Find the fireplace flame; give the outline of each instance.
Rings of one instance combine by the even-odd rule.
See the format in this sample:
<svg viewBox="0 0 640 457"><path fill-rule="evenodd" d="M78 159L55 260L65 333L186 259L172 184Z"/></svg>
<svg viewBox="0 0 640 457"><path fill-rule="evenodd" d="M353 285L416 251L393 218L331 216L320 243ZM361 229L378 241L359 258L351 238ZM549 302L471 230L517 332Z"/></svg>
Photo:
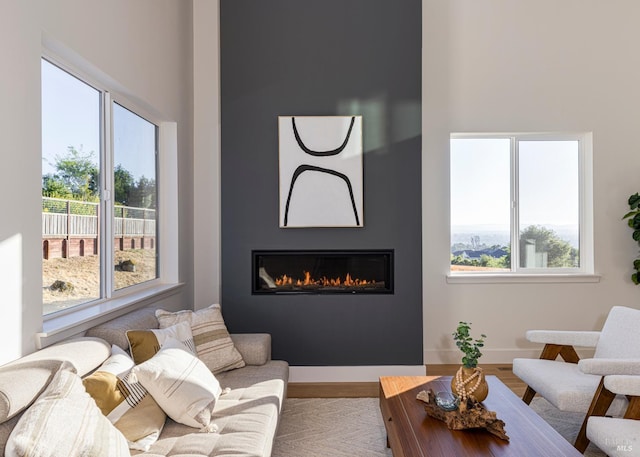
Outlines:
<svg viewBox="0 0 640 457"><path fill-rule="evenodd" d="M357 278L354 279L348 272L343 280L341 277L331 278L323 277L319 279L314 279L309 271L303 271L303 279L295 279L285 274L280 277L275 279L275 283L277 287L290 286L294 285L298 287L308 286L335 287L351 287L360 286L375 285L377 281L371 280L365 280Z"/></svg>

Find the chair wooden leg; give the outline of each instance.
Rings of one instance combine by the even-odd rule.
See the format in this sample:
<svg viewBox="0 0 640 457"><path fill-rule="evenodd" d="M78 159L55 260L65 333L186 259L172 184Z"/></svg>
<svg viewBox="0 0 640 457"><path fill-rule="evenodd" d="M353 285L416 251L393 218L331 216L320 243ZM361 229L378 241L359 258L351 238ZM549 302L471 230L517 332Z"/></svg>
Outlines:
<svg viewBox="0 0 640 457"><path fill-rule="evenodd" d="M534 390L529 386L528 385L522 399L527 405L529 405L536 394L536 391Z"/></svg>
<svg viewBox="0 0 640 457"><path fill-rule="evenodd" d="M549 343L544 346L539 358L549 360L555 360L562 350L563 346L561 345L551 344Z"/></svg>
<svg viewBox="0 0 640 457"><path fill-rule="evenodd" d="M541 353L539 359L554 360L560 355L564 361L568 363L577 363L580 359L577 353L573 347L569 345L560 345L547 343L544 347Z"/></svg>
<svg viewBox="0 0 640 457"><path fill-rule="evenodd" d="M636 396L628 396L629 404L627 408L626 412L624 416L625 419L640 419L640 397Z"/></svg>
<svg viewBox="0 0 640 457"><path fill-rule="evenodd" d="M577 353L573 347L574 346L563 346L560 351L559 353L562 358L568 363L577 363L580 359Z"/></svg>
<svg viewBox="0 0 640 457"><path fill-rule="evenodd" d="M575 442L574 447L583 454L589 444L590 440L587 438L586 433L587 423L590 416L604 416L609 408L615 396L615 394L611 392L604 387L604 377L602 377L593 398Z"/></svg>

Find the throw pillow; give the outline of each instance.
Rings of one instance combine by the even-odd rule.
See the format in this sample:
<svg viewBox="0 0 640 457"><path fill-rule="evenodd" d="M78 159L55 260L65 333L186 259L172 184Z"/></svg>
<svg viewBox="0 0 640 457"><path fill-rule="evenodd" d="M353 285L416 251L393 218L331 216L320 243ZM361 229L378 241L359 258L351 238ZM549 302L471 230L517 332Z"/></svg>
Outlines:
<svg viewBox="0 0 640 457"><path fill-rule="evenodd" d="M95 401L102 412L125 436L131 449L147 451L151 445L158 439L166 420L166 414L142 385L129 381L129 374L134 365L133 361L126 352L116 345L112 345L112 355L94 373L83 380L85 388Z"/></svg>
<svg viewBox="0 0 640 457"><path fill-rule="evenodd" d="M116 457L130 455L126 440L122 434L103 416L93 400L84 389L82 381L70 364L64 363L60 370L56 373L48 386L30 408L26 410L10 434L5 450L5 457L19 457L95 456Z"/></svg>
<svg viewBox="0 0 640 457"><path fill-rule="evenodd" d="M233 343L223 319L219 303L198 311L184 310L173 313L158 309L156 313L160 328L166 328L181 322L189 322L193 336L198 356L214 374L245 366L245 362Z"/></svg>
<svg viewBox="0 0 640 457"><path fill-rule="evenodd" d="M147 361L134 367L131 372L133 377L145 387L165 412L175 421L191 427L200 428L204 431L216 431L215 425L211 423L212 412L216 402L222 392L218 381L208 368L179 342L174 340L165 343L164 347L153 357Z"/></svg>
<svg viewBox="0 0 640 457"><path fill-rule="evenodd" d="M176 325L168 326L162 329L138 330L130 330L125 333L129 342L130 352L136 365L148 360L156 354L167 340L172 339L178 340L186 346L195 355L197 354L190 326L187 322L181 322Z"/></svg>

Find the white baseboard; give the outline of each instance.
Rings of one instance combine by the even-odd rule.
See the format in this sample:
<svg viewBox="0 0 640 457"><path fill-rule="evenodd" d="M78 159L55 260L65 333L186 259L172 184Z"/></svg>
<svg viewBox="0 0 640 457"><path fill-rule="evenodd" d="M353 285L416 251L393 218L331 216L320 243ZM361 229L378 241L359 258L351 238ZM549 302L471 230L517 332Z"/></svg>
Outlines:
<svg viewBox="0 0 640 457"><path fill-rule="evenodd" d="M307 383L322 382L377 382L380 376L423 376L426 372L424 364L416 366L290 366L289 382Z"/></svg>
<svg viewBox="0 0 640 457"><path fill-rule="evenodd" d="M514 358L539 358L542 348L542 344L539 348L533 349L483 349L481 358L478 364L511 364ZM424 350L424 356L425 364L461 364L462 353L456 349L454 350ZM576 351L581 358L593 357L593 350L576 348Z"/></svg>

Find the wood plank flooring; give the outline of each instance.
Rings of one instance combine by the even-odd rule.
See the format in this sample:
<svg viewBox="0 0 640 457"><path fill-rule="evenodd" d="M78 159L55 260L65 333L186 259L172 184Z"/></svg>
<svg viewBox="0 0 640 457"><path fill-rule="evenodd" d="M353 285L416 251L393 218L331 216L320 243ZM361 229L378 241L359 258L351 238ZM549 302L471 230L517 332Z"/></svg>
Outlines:
<svg viewBox="0 0 640 457"><path fill-rule="evenodd" d="M323 383L289 383L288 388L288 398L347 398L378 397L379 391L379 386L377 382L335 383ZM517 395L521 398L527 386L521 380L512 373L512 368L511 364L488 364L486 365L480 365L483 369L486 375L495 375L508 387ZM426 365L426 375L454 375L460 365L452 365L442 364L440 365Z"/></svg>

